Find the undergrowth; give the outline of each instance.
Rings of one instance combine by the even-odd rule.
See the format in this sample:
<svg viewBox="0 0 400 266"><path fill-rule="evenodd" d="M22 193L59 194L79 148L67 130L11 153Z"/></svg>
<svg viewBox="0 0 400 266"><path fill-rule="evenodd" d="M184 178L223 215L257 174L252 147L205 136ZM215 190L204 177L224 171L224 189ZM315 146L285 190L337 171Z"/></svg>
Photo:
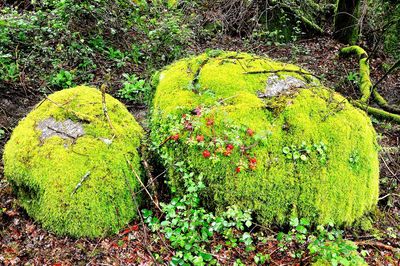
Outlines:
<svg viewBox="0 0 400 266"><path fill-rule="evenodd" d="M134 73L140 71L143 78L149 77L154 70L169 63L185 54L184 45L191 45L192 33L184 19L183 12L174 5L170 5L165 1L135 1L119 0L107 1L103 0L93 1L65 0L67 1L42 0L32 4L30 10L20 10L16 7L5 7L0 12L0 89L5 90L11 87L23 87L28 90L38 90L45 93L81 84L100 85L104 83L111 83L113 89L123 89L127 80L122 73ZM140 97L134 100L145 100Z"/></svg>

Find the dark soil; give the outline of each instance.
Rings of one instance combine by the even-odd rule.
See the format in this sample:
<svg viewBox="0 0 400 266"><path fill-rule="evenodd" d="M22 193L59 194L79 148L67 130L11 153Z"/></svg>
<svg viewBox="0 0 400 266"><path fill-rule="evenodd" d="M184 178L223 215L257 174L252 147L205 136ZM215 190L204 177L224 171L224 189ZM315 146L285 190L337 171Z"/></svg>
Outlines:
<svg viewBox="0 0 400 266"><path fill-rule="evenodd" d="M44 230L28 216L19 206L10 186L3 177L3 168L0 162L0 264L10 265L143 265L162 264L172 256L169 247L159 240L151 239L143 225L135 221L118 235L94 240L84 239L77 240L66 237L58 237ZM379 209L372 217L374 228L369 230L353 229L346 230L346 237L359 243L360 248L368 251L367 261L371 265L400 265L395 248L399 248L400 230L400 126L393 123L383 122L373 118L373 122L379 137L379 142L382 147L380 154L381 166L381 185ZM218 41L209 43L208 47L230 50L239 50L262 54L283 61L297 64L322 77L323 83L350 98L358 98L357 86L347 79L348 73L358 71L358 61L354 58L338 58L338 52L342 45L327 37L304 40L294 44L282 46L258 46L246 47L240 40L227 37ZM0 91L0 128L5 129L5 135L0 141L0 154L14 127L44 96L39 92L27 91L22 88ZM253 258L256 252L263 252L271 255L271 265L308 265L309 256L304 257L304 261L296 260L278 250L276 241L272 240L257 244L257 251L246 253L241 246L229 250L221 239L215 239L211 245L223 244L223 248L215 256L222 265L232 265L238 257L247 265L253 264ZM392 104L400 105L400 70L389 76L379 87L381 94ZM376 81L384 75L383 62L387 62L383 55L378 54L371 58L371 78ZM128 108L146 128L147 107L127 104ZM196 53L203 51L201 46L192 51ZM150 253L159 254L159 258L153 258ZM265 231L266 236L278 233ZM158 263L153 262L158 259Z"/></svg>

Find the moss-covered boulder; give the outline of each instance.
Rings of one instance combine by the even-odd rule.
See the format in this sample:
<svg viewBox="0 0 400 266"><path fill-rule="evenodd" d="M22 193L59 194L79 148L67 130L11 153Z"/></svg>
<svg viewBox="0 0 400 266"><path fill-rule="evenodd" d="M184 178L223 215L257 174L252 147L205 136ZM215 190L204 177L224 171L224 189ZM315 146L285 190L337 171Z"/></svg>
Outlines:
<svg viewBox="0 0 400 266"><path fill-rule="evenodd" d="M29 215L51 231L63 235L96 237L116 232L133 219L137 214L136 203L140 200L131 197L131 192L137 191L140 186L137 178L131 168L140 176L140 158L137 150L140 144L142 130L133 117L120 102L108 95L102 100L102 93L94 88L83 86L56 92L43 101L19 123L5 147L4 156L4 174L15 189L20 203ZM104 102L109 121L103 111Z"/></svg>
<svg viewBox="0 0 400 266"><path fill-rule="evenodd" d="M291 216L305 217L316 223L349 224L375 206L377 202L379 173L376 134L367 115L350 104L344 97L325 87L310 73L294 65L286 64L244 53L213 51L209 53L175 62L159 74L152 115L152 142L159 146L160 153L168 168L171 187L179 191L182 185L180 172L182 165L197 173L203 173L207 189L203 196L205 203L218 210L228 205L234 205L253 210L259 222L282 224Z"/></svg>

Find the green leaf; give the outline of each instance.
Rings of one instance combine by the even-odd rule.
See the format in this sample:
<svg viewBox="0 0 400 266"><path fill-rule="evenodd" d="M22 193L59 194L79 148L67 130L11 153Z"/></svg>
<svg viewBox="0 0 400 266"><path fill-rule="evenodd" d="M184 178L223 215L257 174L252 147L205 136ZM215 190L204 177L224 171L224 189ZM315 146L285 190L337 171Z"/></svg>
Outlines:
<svg viewBox="0 0 400 266"><path fill-rule="evenodd" d="M298 226L299 223L299 219L296 217L294 217L290 219L290 224L293 228L294 227Z"/></svg>
<svg viewBox="0 0 400 266"><path fill-rule="evenodd" d="M290 152L290 148L288 147L284 147L282 151L283 151L284 154L288 154Z"/></svg>
<svg viewBox="0 0 400 266"><path fill-rule="evenodd" d="M204 260L205 261L211 261L212 259L212 255L207 253L203 253L201 252L199 253L200 255Z"/></svg>
<svg viewBox="0 0 400 266"><path fill-rule="evenodd" d="M249 227L252 225L252 222L249 220L247 220L245 224L248 228Z"/></svg>

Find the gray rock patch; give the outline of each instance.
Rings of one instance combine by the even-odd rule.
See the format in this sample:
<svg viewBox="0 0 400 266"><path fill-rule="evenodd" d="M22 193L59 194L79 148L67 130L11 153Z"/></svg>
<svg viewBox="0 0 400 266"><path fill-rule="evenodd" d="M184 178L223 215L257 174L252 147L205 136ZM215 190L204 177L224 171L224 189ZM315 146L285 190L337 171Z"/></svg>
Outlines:
<svg viewBox="0 0 400 266"><path fill-rule="evenodd" d="M52 117L46 119L39 122L37 127L42 133L39 139L42 141L53 136L58 136L64 139L70 139L74 140L81 136L85 134L82 124L73 122L72 120L68 119L64 121L57 121Z"/></svg>
<svg viewBox="0 0 400 266"><path fill-rule="evenodd" d="M266 87L264 92L260 92L258 93L258 97L262 98L271 97L275 96L290 89L297 88L303 88L307 85L306 84L305 82L294 77L290 76L285 77L285 79L280 79L277 75L273 75L268 78Z"/></svg>

